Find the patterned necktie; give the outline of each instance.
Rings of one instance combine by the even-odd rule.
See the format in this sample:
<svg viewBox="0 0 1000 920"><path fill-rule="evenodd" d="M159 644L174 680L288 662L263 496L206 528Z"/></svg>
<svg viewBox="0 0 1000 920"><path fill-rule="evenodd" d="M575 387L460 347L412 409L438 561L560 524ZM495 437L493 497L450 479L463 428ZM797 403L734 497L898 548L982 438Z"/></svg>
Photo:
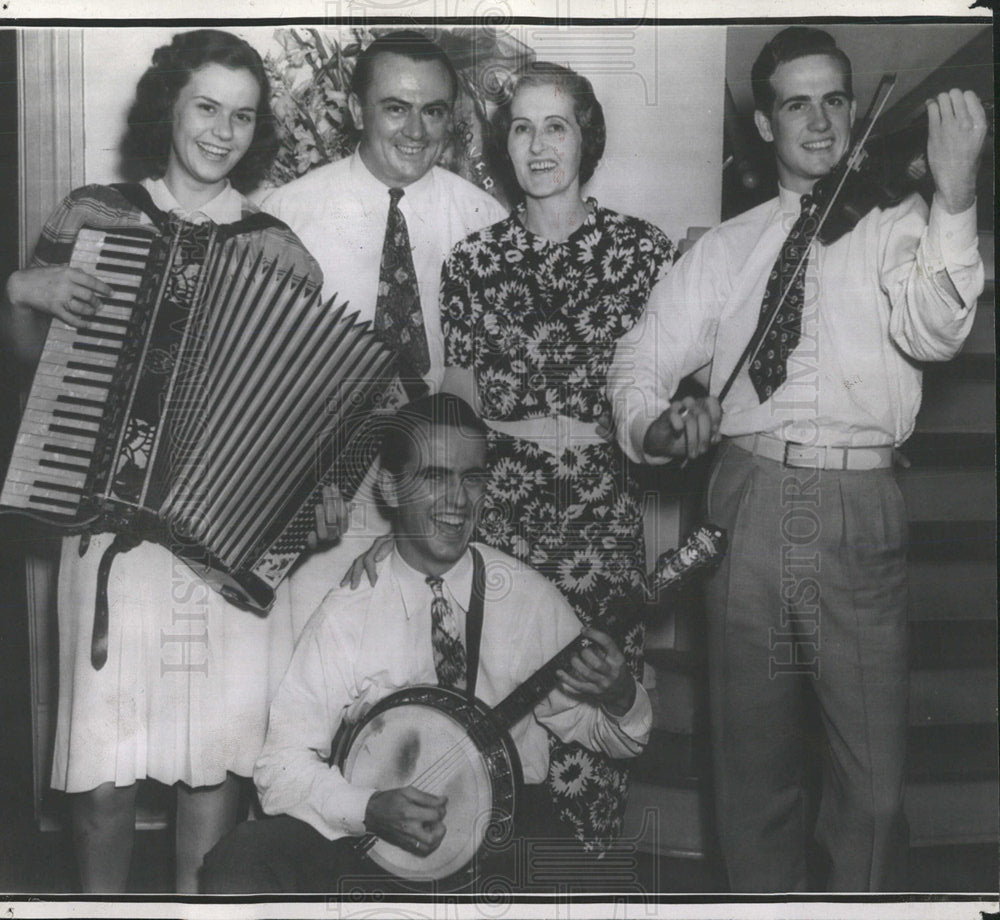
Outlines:
<svg viewBox="0 0 1000 920"><path fill-rule="evenodd" d="M769 277L762 302L755 338L759 337L784 292L784 299L749 368L749 376L762 404L786 381L788 356L800 342L808 246L818 223L817 209L810 195L804 195L801 200L801 212L784 243Z"/></svg>
<svg viewBox="0 0 1000 920"><path fill-rule="evenodd" d="M466 655L464 646L458 632L458 625L451 606L443 594L441 577L429 576L425 578L433 593L431 608L432 622L432 641L435 667L439 685L449 689L466 690Z"/></svg>
<svg viewBox="0 0 1000 920"><path fill-rule="evenodd" d="M430 359L416 276L405 218L399 207L399 201L405 192L399 188L389 188L390 204L381 260L378 290L374 321L374 330L384 342L399 351L406 370L410 370L417 376L423 376L430 369Z"/></svg>

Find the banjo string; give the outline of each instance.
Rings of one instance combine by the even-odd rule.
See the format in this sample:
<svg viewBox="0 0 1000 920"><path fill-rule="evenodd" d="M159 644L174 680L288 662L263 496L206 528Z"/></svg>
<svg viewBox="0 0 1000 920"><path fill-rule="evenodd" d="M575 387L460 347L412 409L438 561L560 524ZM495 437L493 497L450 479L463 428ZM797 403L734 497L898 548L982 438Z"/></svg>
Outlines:
<svg viewBox="0 0 1000 920"><path fill-rule="evenodd" d="M472 738L468 735L458 741L420 774L411 780L409 784L435 795L435 790L443 787L463 761L468 758L469 754L476 753L477 747Z"/></svg>

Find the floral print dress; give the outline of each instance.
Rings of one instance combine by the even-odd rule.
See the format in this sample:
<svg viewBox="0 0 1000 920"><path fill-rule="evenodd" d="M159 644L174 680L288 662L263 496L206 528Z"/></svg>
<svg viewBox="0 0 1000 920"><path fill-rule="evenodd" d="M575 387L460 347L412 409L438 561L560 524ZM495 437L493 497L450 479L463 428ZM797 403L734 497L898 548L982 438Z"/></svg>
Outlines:
<svg viewBox="0 0 1000 920"><path fill-rule="evenodd" d="M443 268L441 313L446 365L473 370L484 419L511 422L557 415L592 424L609 410L605 384L617 341L641 317L651 289L673 262L674 246L658 228L644 221L606 210L590 199L588 219L565 242L553 242L527 231L518 212L457 244ZM559 587L583 623L611 632L623 649L634 675L640 675L643 631L638 615L643 600L644 548L640 502L621 451L613 443L575 440L571 436L544 445L491 430L488 442L489 483L477 538L527 563ZM549 781L559 816L589 849L601 851L621 832L628 782L627 764L552 738Z"/></svg>

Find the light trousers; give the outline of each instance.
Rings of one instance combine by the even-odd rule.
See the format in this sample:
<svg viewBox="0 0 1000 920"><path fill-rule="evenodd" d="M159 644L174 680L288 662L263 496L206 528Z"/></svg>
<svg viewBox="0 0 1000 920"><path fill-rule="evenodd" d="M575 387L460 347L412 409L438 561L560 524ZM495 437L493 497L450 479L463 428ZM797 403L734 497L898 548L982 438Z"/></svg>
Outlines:
<svg viewBox="0 0 1000 920"><path fill-rule="evenodd" d="M908 831L902 809L908 697L906 513L892 470L836 471L789 468L724 442L713 467L707 497L708 519L729 531L730 552L707 586L713 762L720 839L732 890L762 892L801 891L807 889L805 847L811 832L830 856L829 891L881 891L904 887ZM805 699L814 692L822 724L822 784L816 828L808 827L803 788L803 765L806 753Z"/></svg>

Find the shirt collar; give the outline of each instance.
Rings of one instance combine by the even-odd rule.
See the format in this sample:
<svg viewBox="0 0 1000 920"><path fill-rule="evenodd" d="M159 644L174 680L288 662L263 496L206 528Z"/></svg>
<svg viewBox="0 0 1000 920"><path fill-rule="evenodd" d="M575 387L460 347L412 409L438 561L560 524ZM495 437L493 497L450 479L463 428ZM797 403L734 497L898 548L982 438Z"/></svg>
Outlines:
<svg viewBox="0 0 1000 920"><path fill-rule="evenodd" d="M242 218L243 196L226 180L224 188L212 199L197 209L187 210L179 203L162 178L157 179L145 179L142 184L149 193L155 205L161 210L169 212L191 223L201 223L210 220L218 224L234 223Z"/></svg>
<svg viewBox="0 0 1000 920"><path fill-rule="evenodd" d="M424 610L429 610L432 597L432 592L426 581L427 575L414 569L399 554L395 548L389 559L389 572L400 594L405 614L408 619ZM444 584L444 593L451 603L464 612L468 609L472 591L473 565L471 552L467 549L464 555L446 572L440 576Z"/></svg>
<svg viewBox="0 0 1000 920"><path fill-rule="evenodd" d="M376 202L387 211L389 206L389 186L373 175L362 160L359 149L352 154L350 165L351 176L360 198ZM409 201L414 207L431 194L435 184L435 167L432 167L426 174L415 182L403 187L404 194L401 203Z"/></svg>
<svg viewBox="0 0 1000 920"><path fill-rule="evenodd" d="M778 184L780 208L782 212L792 213L798 215L801 209L800 204L802 194L788 189Z"/></svg>

